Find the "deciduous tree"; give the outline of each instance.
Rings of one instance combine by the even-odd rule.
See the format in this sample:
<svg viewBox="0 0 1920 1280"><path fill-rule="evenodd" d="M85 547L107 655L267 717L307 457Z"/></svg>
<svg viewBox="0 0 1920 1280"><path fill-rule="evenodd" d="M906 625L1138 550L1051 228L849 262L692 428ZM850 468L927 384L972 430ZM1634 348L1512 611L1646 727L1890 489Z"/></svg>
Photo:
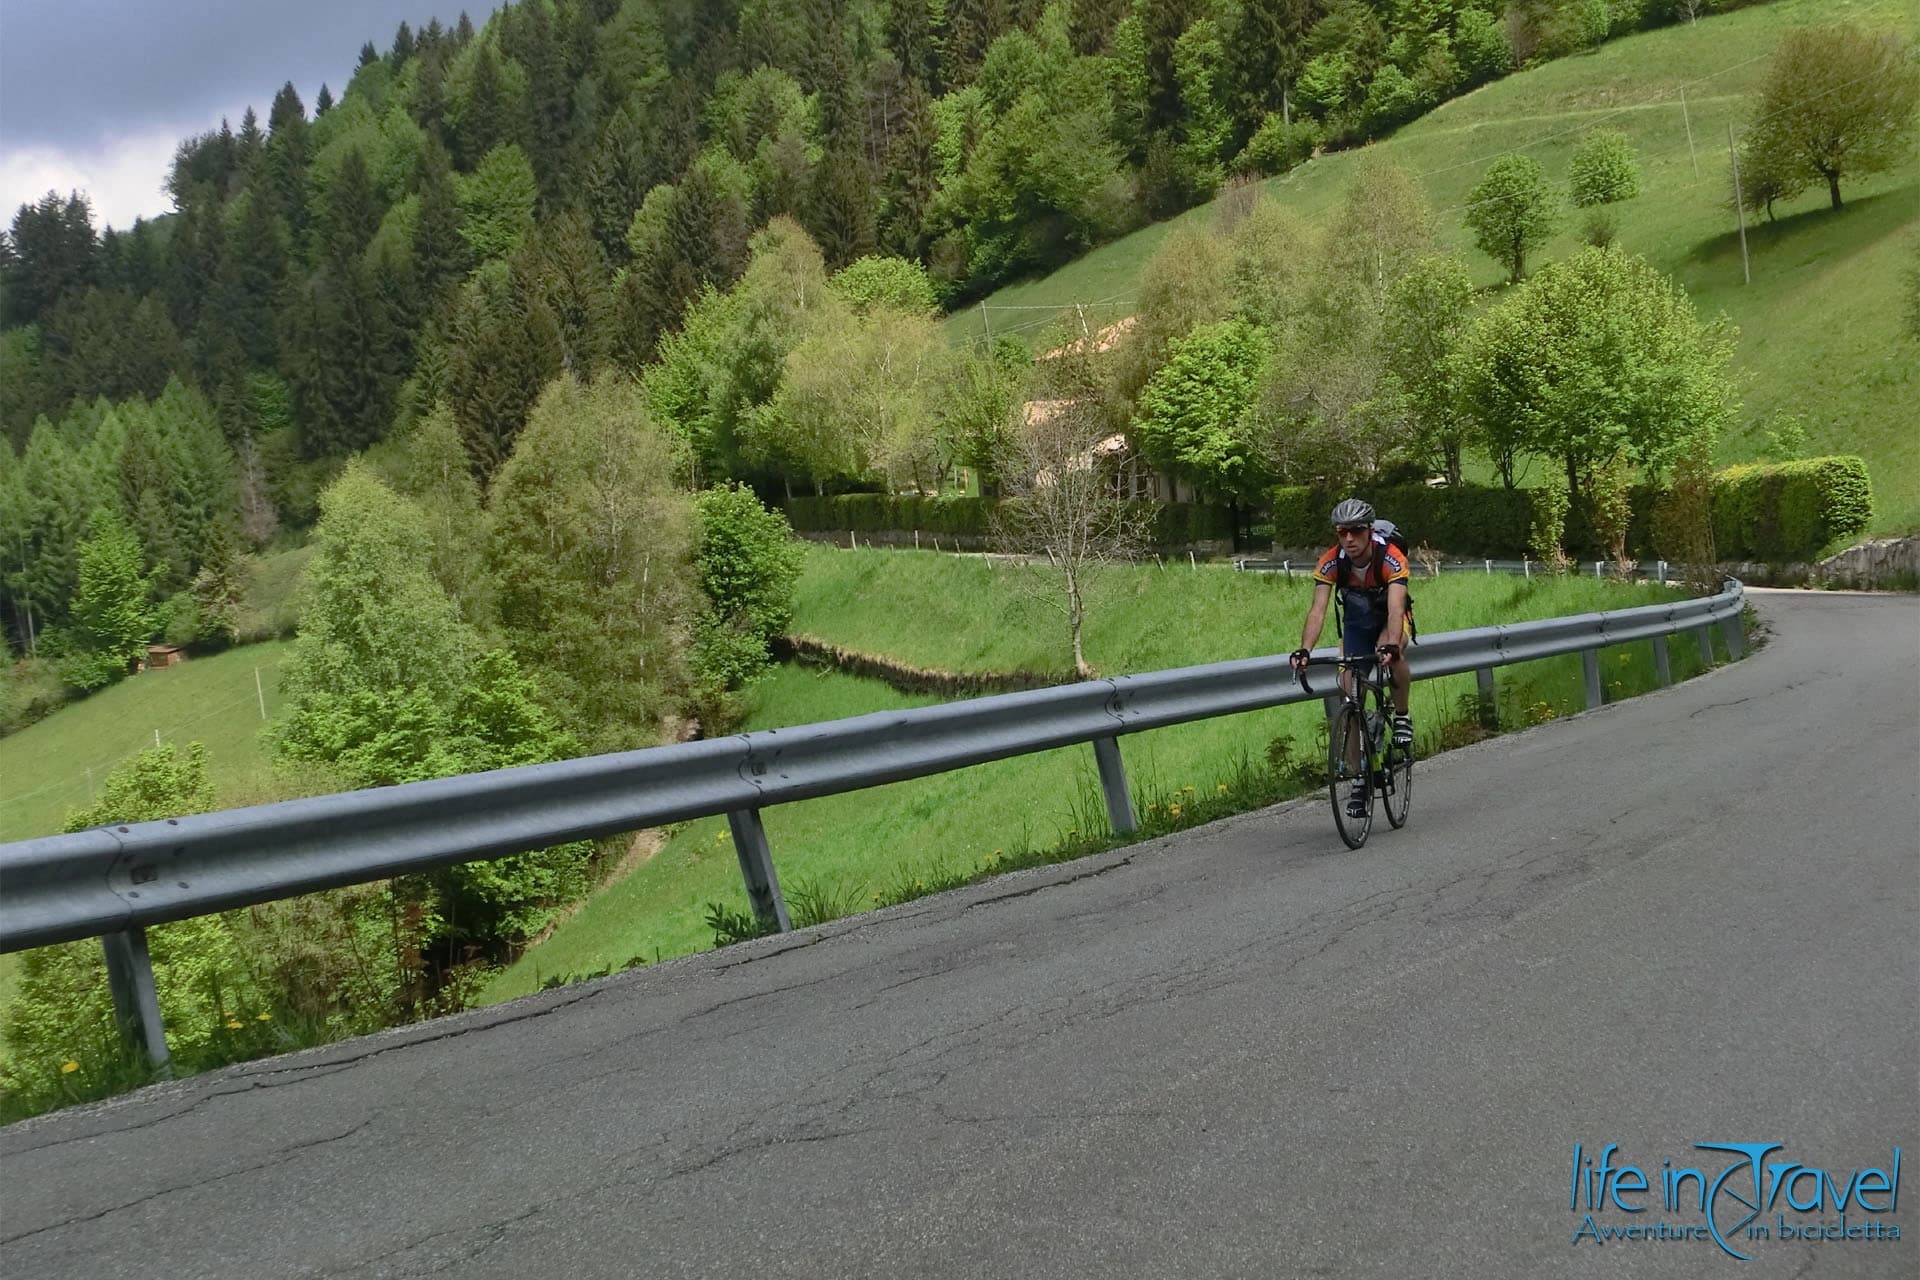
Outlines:
<svg viewBox="0 0 1920 1280"><path fill-rule="evenodd" d="M1466 222L1480 248L1508 269L1511 281L1517 284L1525 275L1526 255L1543 245L1558 226L1558 208L1537 161L1528 155L1513 153L1496 160L1470 194Z"/></svg>
<svg viewBox="0 0 1920 1280"><path fill-rule="evenodd" d="M1783 38L1754 111L1749 140L1754 164L1789 184L1825 182L1833 209L1842 208L1841 180L1890 170L1912 155L1916 113L1920 106L1920 71L1910 42L1896 32L1866 32L1848 25L1795 29Z"/></svg>

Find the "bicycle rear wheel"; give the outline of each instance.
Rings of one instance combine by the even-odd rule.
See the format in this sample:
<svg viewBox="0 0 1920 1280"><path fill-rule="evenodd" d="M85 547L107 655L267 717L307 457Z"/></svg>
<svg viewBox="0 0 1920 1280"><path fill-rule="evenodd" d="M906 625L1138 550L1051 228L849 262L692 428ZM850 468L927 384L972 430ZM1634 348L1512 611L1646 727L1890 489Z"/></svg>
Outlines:
<svg viewBox="0 0 1920 1280"><path fill-rule="evenodd" d="M1334 719L1329 736L1329 764L1330 796L1337 830L1348 847L1358 849L1364 845L1371 828L1374 791L1368 780L1368 753L1364 721L1357 707L1343 705ZM1348 812L1356 782L1362 791L1358 812Z"/></svg>
<svg viewBox="0 0 1920 1280"><path fill-rule="evenodd" d="M1402 747L1394 744L1390 732L1383 754L1382 805L1393 829L1403 828L1408 818L1411 800L1414 757L1411 746Z"/></svg>

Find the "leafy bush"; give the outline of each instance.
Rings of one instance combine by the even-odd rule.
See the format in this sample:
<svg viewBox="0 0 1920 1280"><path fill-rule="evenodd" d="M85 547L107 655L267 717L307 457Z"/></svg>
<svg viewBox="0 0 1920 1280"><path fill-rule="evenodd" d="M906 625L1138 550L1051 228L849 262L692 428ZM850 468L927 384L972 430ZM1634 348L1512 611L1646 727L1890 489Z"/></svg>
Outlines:
<svg viewBox="0 0 1920 1280"><path fill-rule="evenodd" d="M878 305L918 315L933 315L939 308L934 287L925 270L916 262L897 257L870 255L854 261L832 277L831 286L862 315Z"/></svg>
<svg viewBox="0 0 1920 1280"><path fill-rule="evenodd" d="M764 507L748 487L740 485L710 489L695 498L700 529L696 549L696 570L708 606L695 621L691 659L701 698L700 718L715 724L732 719L725 695L745 687L765 671L770 661L770 642L785 631L791 621L794 591L801 565L801 550L785 517Z"/></svg>
<svg viewBox="0 0 1920 1280"><path fill-rule="evenodd" d="M1616 129L1599 129L1588 134L1577 147L1569 163L1568 177L1571 203L1580 209L1634 198L1639 188L1639 170L1633 144L1626 134Z"/></svg>
<svg viewBox="0 0 1920 1280"><path fill-rule="evenodd" d="M1315 121L1305 117L1294 120L1289 126L1278 112L1269 113L1233 162L1232 167L1236 173L1272 176L1284 173L1307 160L1322 140L1322 133Z"/></svg>
<svg viewBox="0 0 1920 1280"><path fill-rule="evenodd" d="M1713 503L1715 543L1722 558L1802 559L1814 556L1831 542L1860 534L1871 521L1872 507L1870 482L1864 462L1856 456L1833 456L1776 464L1754 464L1731 467L1717 475Z"/></svg>
<svg viewBox="0 0 1920 1280"><path fill-rule="evenodd" d="M794 589L801 568L801 552L786 518L764 506L746 485L736 485L706 490L695 499L700 525L696 556L700 585L717 613L724 617L743 616L763 639L784 632L791 619Z"/></svg>
<svg viewBox="0 0 1920 1280"><path fill-rule="evenodd" d="M139 1068L121 1046L101 946L93 940L33 949L23 955L19 990L4 1028L12 1057L4 1073L8 1092L23 1095L15 1104L34 1110L113 1093L137 1079ZM238 912L181 921L149 929L146 938L171 1051L189 1065L206 1060L227 1023L257 1017L267 1003L249 974L233 930ZM207 811L214 803L203 744L191 743L183 752L173 745L144 750L107 775L100 800L69 815L65 829L76 832L100 825L154 820Z"/></svg>
<svg viewBox="0 0 1920 1280"><path fill-rule="evenodd" d="M0 735L14 732L40 719L65 703L71 695L68 687L59 677L55 664L48 660L23 658L6 664L0 671Z"/></svg>

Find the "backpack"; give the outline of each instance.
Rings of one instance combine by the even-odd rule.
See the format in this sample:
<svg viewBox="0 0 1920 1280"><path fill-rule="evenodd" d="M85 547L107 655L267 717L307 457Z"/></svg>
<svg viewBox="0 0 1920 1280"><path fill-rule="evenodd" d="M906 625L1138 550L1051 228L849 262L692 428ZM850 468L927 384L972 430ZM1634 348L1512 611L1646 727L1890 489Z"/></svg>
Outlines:
<svg viewBox="0 0 1920 1280"><path fill-rule="evenodd" d="M1369 595L1377 594L1384 600L1387 585L1383 578L1380 559L1376 553L1366 572L1365 586L1358 588L1345 587L1349 561L1345 551L1339 550L1336 571L1336 581L1341 587L1334 592L1336 635L1343 636L1340 600L1342 590L1365 590ZM1374 522L1373 541L1397 552L1404 564L1411 565L1408 541L1395 523L1378 517ZM1406 601L1404 618L1408 644L1417 641L1417 630L1414 618L1414 597L1409 587Z"/></svg>

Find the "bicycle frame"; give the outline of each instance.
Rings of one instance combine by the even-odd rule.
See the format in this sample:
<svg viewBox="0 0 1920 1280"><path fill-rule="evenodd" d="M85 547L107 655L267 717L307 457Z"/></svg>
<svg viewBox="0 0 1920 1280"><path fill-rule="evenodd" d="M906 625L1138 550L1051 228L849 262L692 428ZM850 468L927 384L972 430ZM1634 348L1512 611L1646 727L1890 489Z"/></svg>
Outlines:
<svg viewBox="0 0 1920 1280"><path fill-rule="evenodd" d="M1392 827L1405 825L1411 782L1411 753L1391 745L1388 727L1392 709L1390 664L1377 654L1323 658L1305 657L1295 669L1296 679L1306 693L1315 694L1306 674L1312 666L1333 666L1352 677L1341 682L1340 703L1329 722L1329 784L1341 837L1352 848L1362 847L1371 828L1373 797L1383 798ZM1343 810L1342 787L1350 781L1356 789L1351 803L1361 808ZM1356 735L1341 727L1348 724L1358 730ZM1407 775L1396 782L1397 771ZM1337 729L1342 742L1333 741Z"/></svg>

